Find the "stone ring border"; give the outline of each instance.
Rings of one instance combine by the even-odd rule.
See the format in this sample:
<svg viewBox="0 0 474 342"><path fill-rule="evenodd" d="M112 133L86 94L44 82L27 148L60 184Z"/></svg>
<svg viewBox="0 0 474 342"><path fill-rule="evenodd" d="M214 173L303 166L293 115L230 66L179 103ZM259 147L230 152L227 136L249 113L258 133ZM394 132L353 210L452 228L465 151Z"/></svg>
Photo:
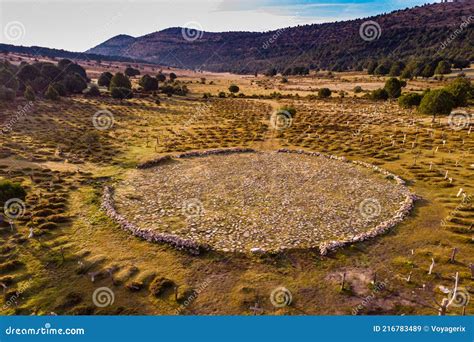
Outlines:
<svg viewBox="0 0 474 342"><path fill-rule="evenodd" d="M280 149L276 153L291 153L322 157L336 160L361 166L382 174L392 179L398 184L404 187L406 192L405 198L395 215L391 218L379 224L374 228L366 232L361 233L349 239L339 240L334 240L321 243L318 247L321 255L325 255L345 245L363 241L377 236L386 232L404 220L410 213L419 197L409 191L404 180L400 177L375 165L360 161L353 161L346 158L333 155L329 155L318 152L311 152L302 150ZM194 255L198 255L205 251L213 250L211 246L204 244L172 234L160 233L150 229L142 229L130 222L116 211L115 205L113 197L114 190L112 186L105 186L103 192L101 209L124 230L147 241L157 243L165 243L179 250L182 250ZM145 169L157 166L163 163L177 159L208 156L213 155L243 153L255 153L260 151L249 148L227 148L225 149L215 149L203 151L195 151L187 152L176 155L167 155L139 164L136 169ZM265 253L270 252L260 248L256 248L251 251L257 253ZM272 254L285 251L287 248L281 248L276 251L271 251Z"/></svg>

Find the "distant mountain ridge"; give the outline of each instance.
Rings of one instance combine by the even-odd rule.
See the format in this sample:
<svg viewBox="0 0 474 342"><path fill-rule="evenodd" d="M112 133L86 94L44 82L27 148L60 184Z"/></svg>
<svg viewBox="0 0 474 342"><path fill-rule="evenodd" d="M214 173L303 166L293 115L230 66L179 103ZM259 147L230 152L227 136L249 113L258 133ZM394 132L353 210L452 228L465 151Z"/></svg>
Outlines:
<svg viewBox="0 0 474 342"><path fill-rule="evenodd" d="M114 55L140 59L155 63L184 68L246 73L262 72L274 66L279 72L290 66L301 66L337 70L353 69L370 59L379 59L389 56L395 59L403 59L410 56L433 57L439 52L440 56L447 58L474 59L473 45L474 1L461 3L441 3L426 5L361 19L339 22L299 26L261 33L257 32L225 32L221 33L201 32L197 40L184 40L182 28L170 28L135 38L127 35L118 35L86 52L104 55ZM362 39L359 31L362 24L368 21L376 22L380 29L377 33L381 37L371 41ZM440 48L456 30L460 31L444 49ZM460 29L464 22L466 26Z"/></svg>

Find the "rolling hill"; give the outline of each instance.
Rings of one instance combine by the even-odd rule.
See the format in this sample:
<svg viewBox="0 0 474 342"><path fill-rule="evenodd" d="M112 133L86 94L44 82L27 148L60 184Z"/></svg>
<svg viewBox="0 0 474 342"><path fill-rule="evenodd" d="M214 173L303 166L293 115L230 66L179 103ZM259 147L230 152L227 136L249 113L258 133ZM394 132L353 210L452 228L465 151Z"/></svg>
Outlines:
<svg viewBox="0 0 474 342"><path fill-rule="evenodd" d="M288 67L302 66L312 69L320 68L339 71L358 68L369 60L382 58L403 59L413 56L432 58L439 57L454 59L474 59L474 15L474 1L464 2L431 4L393 12L372 17L340 22L307 25L287 28L266 32L191 32L190 36L198 39L185 39L184 29L176 27L138 37L118 35L87 51L93 54L131 58L182 68L245 73L263 72L271 68L281 71ZM360 30L369 20L377 24L370 23L362 38Z"/></svg>

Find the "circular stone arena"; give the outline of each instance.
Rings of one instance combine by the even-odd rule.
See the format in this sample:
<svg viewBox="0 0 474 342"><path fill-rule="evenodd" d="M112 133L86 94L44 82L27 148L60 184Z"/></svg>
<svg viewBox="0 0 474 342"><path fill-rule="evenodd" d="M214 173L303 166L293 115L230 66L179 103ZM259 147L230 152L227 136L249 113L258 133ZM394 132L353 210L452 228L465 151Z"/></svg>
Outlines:
<svg viewBox="0 0 474 342"><path fill-rule="evenodd" d="M240 152L232 151L223 153L205 152L199 155L187 154L164 160L156 165L131 171L127 178L116 185L113 195L114 209L121 220L133 226L135 230L171 237L221 251L248 252L277 252L285 249L320 248L323 254L330 249L349 242L361 241L381 233L402 220L411 209L413 197L398 177L371 165L363 163L356 164L340 158L290 151L266 152Z"/></svg>

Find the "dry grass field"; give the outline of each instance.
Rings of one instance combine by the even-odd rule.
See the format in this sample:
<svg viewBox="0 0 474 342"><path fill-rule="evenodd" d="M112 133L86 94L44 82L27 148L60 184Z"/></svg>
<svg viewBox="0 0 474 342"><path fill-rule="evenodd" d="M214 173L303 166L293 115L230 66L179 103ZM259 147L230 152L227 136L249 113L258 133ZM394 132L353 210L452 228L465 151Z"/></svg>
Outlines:
<svg viewBox="0 0 474 342"><path fill-rule="evenodd" d="M160 105L148 94L121 102L104 95L98 98L68 97L56 102L38 99L29 105L24 99L0 106L0 121L13 123L11 132L0 135L0 177L19 182L28 190L23 214L11 223L2 222L0 234L0 284L3 288L2 314L255 314L437 314L441 301L453 287L455 274L459 274L459 296L448 310L448 315L474 314L474 241L472 196L474 189L474 134L468 126L455 131L448 123L448 117L433 118L400 108L394 101L377 102L362 98L352 90L358 85L369 91L384 85L385 78L351 72L291 77L282 85L278 77L270 78L173 70L191 91L187 96L160 96ZM381 203L379 221L390 216L400 199L392 182L364 169L357 172L341 163L293 160L251 160L250 156L207 157L179 161L180 169L173 164L137 171L138 164L166 155L231 147L253 148L267 156L281 148L319 152L374 164L404 179L409 190L420 197L407 219L383 234L321 255L317 246L302 242L280 253L244 253L258 242L273 240L280 230L286 234L280 244L292 244L292 230L298 230L297 222L318 220L317 229L345 234L347 212L358 212L361 200L377 196ZM166 224L166 231L186 233L192 228L201 231L200 217L193 217L195 225L187 226L179 208L186 199L204 196L202 219L225 227L206 237L206 230L196 235L220 247L197 255L140 239L123 230L100 208L104 186L121 184L135 190L120 194L127 200L117 209L126 210L142 225ZM272 114L284 104L296 108L295 117L284 127L273 127ZM203 94L224 91L234 82L247 97L203 99ZM280 286L291 292L292 302L283 307L272 305L269 294ZM312 174L307 163L329 177L298 190L298 177ZM93 304L93 293L100 288L109 288L114 301L103 307ZM408 82L407 91L441 87L447 82L417 80ZM94 81L100 72L116 66L83 64ZM225 238L242 243L244 254L225 252L233 248L220 244ZM308 98L324 85L334 91L329 99ZM290 98L249 98L250 94L269 95L274 92L294 95ZM242 217L236 210L235 202L255 210ZM101 110L111 114L99 123L93 121L94 114ZM249 180L247 193L240 188L225 188ZM369 229L361 219L356 225L360 230ZM141 66L142 74L152 71L150 66ZM161 200L165 208L153 208ZM272 220L283 225L273 228ZM277 198L285 193L292 198ZM266 202L263 195L274 196ZM336 93L345 90L344 98ZM230 222L235 229L227 231ZM276 165L286 164L278 171Z"/></svg>

